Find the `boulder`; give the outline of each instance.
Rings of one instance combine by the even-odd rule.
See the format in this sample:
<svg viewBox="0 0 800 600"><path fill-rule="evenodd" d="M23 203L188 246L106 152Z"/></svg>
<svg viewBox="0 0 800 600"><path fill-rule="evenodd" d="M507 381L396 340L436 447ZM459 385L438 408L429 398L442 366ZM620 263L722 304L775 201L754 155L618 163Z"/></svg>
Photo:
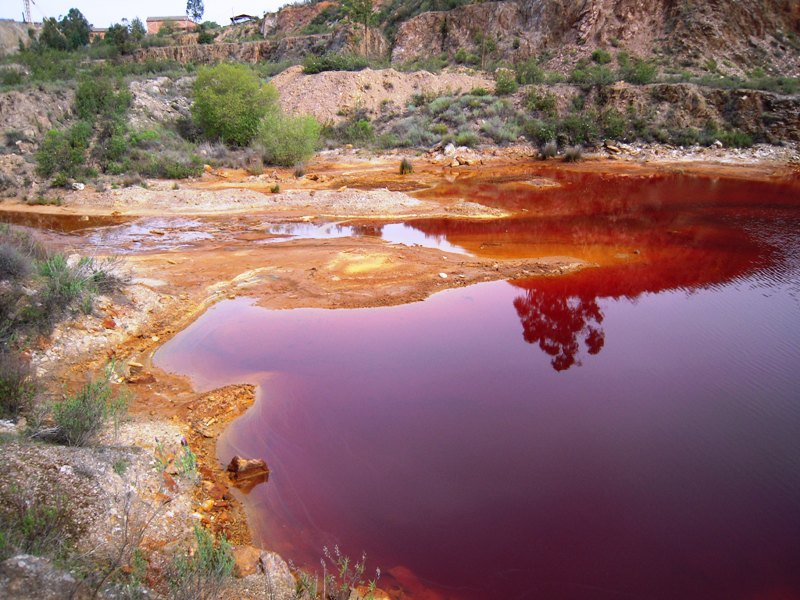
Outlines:
<svg viewBox="0 0 800 600"><path fill-rule="evenodd" d="M267 597L276 600L291 600L295 598L295 581L287 564L279 554L272 552L265 551L261 553L259 561L259 569L264 575Z"/></svg>
<svg viewBox="0 0 800 600"><path fill-rule="evenodd" d="M268 480L269 470L264 460L260 459L246 459L235 455L226 469L231 480L237 488L246 493L253 489L257 485Z"/></svg>
<svg viewBox="0 0 800 600"><path fill-rule="evenodd" d="M89 589L80 585L73 576L68 573L56 568L50 560L46 558L27 555L17 555L0 563L0 597L12 600L60 600L64 598L72 598L78 600L89 599L92 595ZM104 598L104 594L99 594L97 598Z"/></svg>

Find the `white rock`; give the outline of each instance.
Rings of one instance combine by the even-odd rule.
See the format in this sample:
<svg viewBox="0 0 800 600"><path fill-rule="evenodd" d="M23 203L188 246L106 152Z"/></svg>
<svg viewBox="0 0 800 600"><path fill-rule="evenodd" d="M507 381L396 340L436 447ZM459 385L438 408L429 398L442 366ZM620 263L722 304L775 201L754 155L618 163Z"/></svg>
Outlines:
<svg viewBox="0 0 800 600"><path fill-rule="evenodd" d="M443 279L447 279L448 277L447 273L441 272L439 273L439 277Z"/></svg>
<svg viewBox="0 0 800 600"><path fill-rule="evenodd" d="M71 184L71 188L74 190L81 190L85 189L85 184L79 182L75 182Z"/></svg>

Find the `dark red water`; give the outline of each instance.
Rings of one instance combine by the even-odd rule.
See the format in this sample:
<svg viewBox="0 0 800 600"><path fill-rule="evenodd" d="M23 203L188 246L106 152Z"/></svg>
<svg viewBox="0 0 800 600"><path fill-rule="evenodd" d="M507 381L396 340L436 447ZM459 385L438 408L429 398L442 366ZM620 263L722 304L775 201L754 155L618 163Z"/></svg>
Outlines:
<svg viewBox="0 0 800 600"><path fill-rule="evenodd" d="M269 311L244 298L219 304L161 349L155 358L160 366L191 375L200 389L244 380L260 384L258 404L228 429L218 448L223 463L235 453L266 458L272 470L269 482L252 491L246 502L257 538L299 563L315 567L323 545L337 544L352 557L364 552L385 572L383 583L418 598L673 599L800 599L800 201L794 187L761 185L747 197L712 180L693 180L674 199L640 212L632 199L626 217L611 224L608 212L543 224L532 220L510 237L518 249L545 232L559 244L596 243L637 248L639 254L567 277L481 285L439 294L422 303L382 309ZM465 225L437 221L421 224L457 243ZM482 224L461 239L492 238L495 224Z"/></svg>

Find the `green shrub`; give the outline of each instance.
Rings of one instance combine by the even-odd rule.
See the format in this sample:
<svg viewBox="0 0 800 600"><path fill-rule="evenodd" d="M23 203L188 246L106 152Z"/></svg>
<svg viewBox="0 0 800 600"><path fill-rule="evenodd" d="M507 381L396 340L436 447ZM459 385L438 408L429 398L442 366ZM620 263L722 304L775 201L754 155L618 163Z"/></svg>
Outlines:
<svg viewBox="0 0 800 600"><path fill-rule="evenodd" d="M349 123L344 127L343 138L347 143L356 144L366 144L370 142L374 139L374 130L370 121L363 118L359 118Z"/></svg>
<svg viewBox="0 0 800 600"><path fill-rule="evenodd" d="M28 411L31 407L38 387L28 364L15 355L5 351L0 350L0 417L4 418L17 416Z"/></svg>
<svg viewBox="0 0 800 600"><path fill-rule="evenodd" d="M220 64L214 67L200 68L194 87L194 101L192 105L192 114L195 120L209 139L219 139L228 144L242 146L246 146L255 137L261 121L266 115L277 111L278 91L271 85L262 83L251 69L244 65Z"/></svg>
<svg viewBox="0 0 800 600"><path fill-rule="evenodd" d="M22 72L16 69L11 68L8 68L0 70L0 84L7 86L11 86L18 85L22 83L24 78Z"/></svg>
<svg viewBox="0 0 800 600"><path fill-rule="evenodd" d="M555 94L548 92L541 93L536 88L531 88L527 93L525 99L525 106L529 112L541 112L548 116L555 116L557 111L557 100Z"/></svg>
<svg viewBox="0 0 800 600"><path fill-rule="evenodd" d="M569 142L574 144L583 143L591 143L596 140L598 133L596 119L594 116L585 114L572 114L564 118L558 125L558 133L565 135Z"/></svg>
<svg viewBox="0 0 800 600"><path fill-rule="evenodd" d="M541 144L554 140L556 136L556 128L551 121L545 121L538 119L534 119L527 121L524 125L524 133L527 138L534 143Z"/></svg>
<svg viewBox="0 0 800 600"><path fill-rule="evenodd" d="M607 51L602 49L597 49L592 53L591 57L594 62L601 65L607 64L611 62L612 58L611 54Z"/></svg>
<svg viewBox="0 0 800 600"><path fill-rule="evenodd" d="M753 138L748 134L739 130L730 130L726 131L718 132L716 136L719 141L723 143L727 147L742 148L751 147L753 144Z"/></svg>
<svg viewBox="0 0 800 600"><path fill-rule="evenodd" d="M86 76L81 78L75 94L75 111L80 118L86 120L92 120L98 117L113 119L118 119L124 116L132 101L132 97L127 87L122 80L114 80L106 76L95 77Z"/></svg>
<svg viewBox="0 0 800 600"><path fill-rule="evenodd" d="M413 173L413 165L406 157L401 160L399 172L401 175L405 175Z"/></svg>
<svg viewBox="0 0 800 600"><path fill-rule="evenodd" d="M21 492L14 486L9 486L2 490L0 513L0 561L18 554L28 554L36 556L46 556L57 560L64 558L67 550L73 541L76 533L76 526L71 516L70 507L64 496L52 491L45 498L33 498L30 494Z"/></svg>
<svg viewBox="0 0 800 600"><path fill-rule="evenodd" d="M365 57L351 54L328 53L320 56L312 54L308 54L304 60L303 65L303 72L306 74L314 74L326 71L357 71L365 69L369 66L369 62Z"/></svg>
<svg viewBox="0 0 800 600"><path fill-rule="evenodd" d="M37 163L37 170L39 174L48 177L60 172L67 176L72 177L78 174L86 159L86 153L89 146L91 134L91 127L88 123L81 121L65 131L52 129L48 131L40 147L35 156Z"/></svg>
<svg viewBox="0 0 800 600"><path fill-rule="evenodd" d="M480 140L477 134L470 130L459 131L455 139L455 144L458 146L474 147L477 146Z"/></svg>
<svg viewBox="0 0 800 600"><path fill-rule="evenodd" d="M287 115L276 111L263 119L259 127L256 139L256 143L263 155L265 162L278 165L291 166L308 159L313 155L318 145L322 127L314 117L305 115Z"/></svg>
<svg viewBox="0 0 800 600"><path fill-rule="evenodd" d="M515 66L517 81L522 85L543 83L546 78L545 72L535 59L532 58L516 64Z"/></svg>
<svg viewBox="0 0 800 600"><path fill-rule="evenodd" d="M53 437L56 441L71 446L85 446L93 442L105 426L111 421L116 425L127 410L128 400L124 393L114 393L111 383L114 372L113 363L106 368L103 376L84 385L77 393L53 404L53 416L56 427Z"/></svg>
<svg viewBox="0 0 800 600"><path fill-rule="evenodd" d="M168 570L168 578L171 593L170 597L176 600L214 600L223 596L222 591L232 577L234 560L230 544L223 535L216 545L211 533L199 526L195 526L194 532L196 544L196 549L193 554L176 556Z"/></svg>
<svg viewBox="0 0 800 600"><path fill-rule="evenodd" d="M472 89L469 93L469 95L478 97L482 97L489 96L490 92L486 89L482 87L477 87Z"/></svg>
<svg viewBox="0 0 800 600"><path fill-rule="evenodd" d="M569 78L570 82L585 88L596 86L606 86L614 83L617 79L613 72L608 68L602 65L578 65L571 73Z"/></svg>
<svg viewBox="0 0 800 600"><path fill-rule="evenodd" d="M512 71L503 68L497 70L495 73L495 94L499 96L512 94L517 91L518 87L517 81Z"/></svg>
<svg viewBox="0 0 800 600"><path fill-rule="evenodd" d="M520 136L520 130L516 123L496 117L485 120L481 127L481 131L493 140L497 144L507 143L515 141Z"/></svg>
<svg viewBox="0 0 800 600"><path fill-rule="evenodd" d="M617 111L612 109L604 113L601 120L602 122L603 133L605 137L613 139L622 139L626 136L628 124L624 116Z"/></svg>
<svg viewBox="0 0 800 600"><path fill-rule="evenodd" d="M657 73L657 66L649 61L634 57L630 57L627 53L621 52L617 57L619 68L619 77L627 82L638 85L642 85L650 83L654 80Z"/></svg>

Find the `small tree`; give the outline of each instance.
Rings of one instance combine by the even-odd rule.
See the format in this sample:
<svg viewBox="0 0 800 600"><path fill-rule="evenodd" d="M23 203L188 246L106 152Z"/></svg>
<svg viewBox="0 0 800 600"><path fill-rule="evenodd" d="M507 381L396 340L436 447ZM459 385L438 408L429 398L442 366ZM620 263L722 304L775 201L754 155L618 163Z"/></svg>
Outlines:
<svg viewBox="0 0 800 600"><path fill-rule="evenodd" d="M59 28L66 41L68 49L73 50L87 45L89 41L90 25L82 13L77 8L71 8L68 12L66 16L61 19L59 23Z"/></svg>
<svg viewBox="0 0 800 600"><path fill-rule="evenodd" d="M202 0L187 0L186 8L186 12L189 17L195 22L199 22L202 18L204 11L204 4Z"/></svg>
<svg viewBox="0 0 800 600"><path fill-rule="evenodd" d="M256 74L248 66L232 64L220 64L216 66L200 69L194 87L194 101L191 108L194 119L209 139L219 139L228 144L246 147L255 136L261 121L269 112L278 110L278 93L274 86L262 83Z"/></svg>
<svg viewBox="0 0 800 600"><path fill-rule="evenodd" d="M367 44L367 40L369 32L369 26L374 19L373 8L373 0L342 0L341 7L348 19L354 23L363 25L364 33L363 43L366 55Z"/></svg>
<svg viewBox="0 0 800 600"><path fill-rule="evenodd" d="M131 22L129 30L131 39L138 44L143 40L146 35L146 29L144 25L141 20L137 17Z"/></svg>
<svg viewBox="0 0 800 600"><path fill-rule="evenodd" d="M39 37L40 44L46 47L59 50L66 50L68 46L68 43L66 38L60 30L56 19L51 17L52 18L45 18L43 22L42 30Z"/></svg>
<svg viewBox="0 0 800 600"><path fill-rule="evenodd" d="M305 115L286 115L279 111L274 111L263 119L258 130L257 145L262 151L266 163L284 166L293 166L311 157L317 148L322 127L313 116Z"/></svg>

